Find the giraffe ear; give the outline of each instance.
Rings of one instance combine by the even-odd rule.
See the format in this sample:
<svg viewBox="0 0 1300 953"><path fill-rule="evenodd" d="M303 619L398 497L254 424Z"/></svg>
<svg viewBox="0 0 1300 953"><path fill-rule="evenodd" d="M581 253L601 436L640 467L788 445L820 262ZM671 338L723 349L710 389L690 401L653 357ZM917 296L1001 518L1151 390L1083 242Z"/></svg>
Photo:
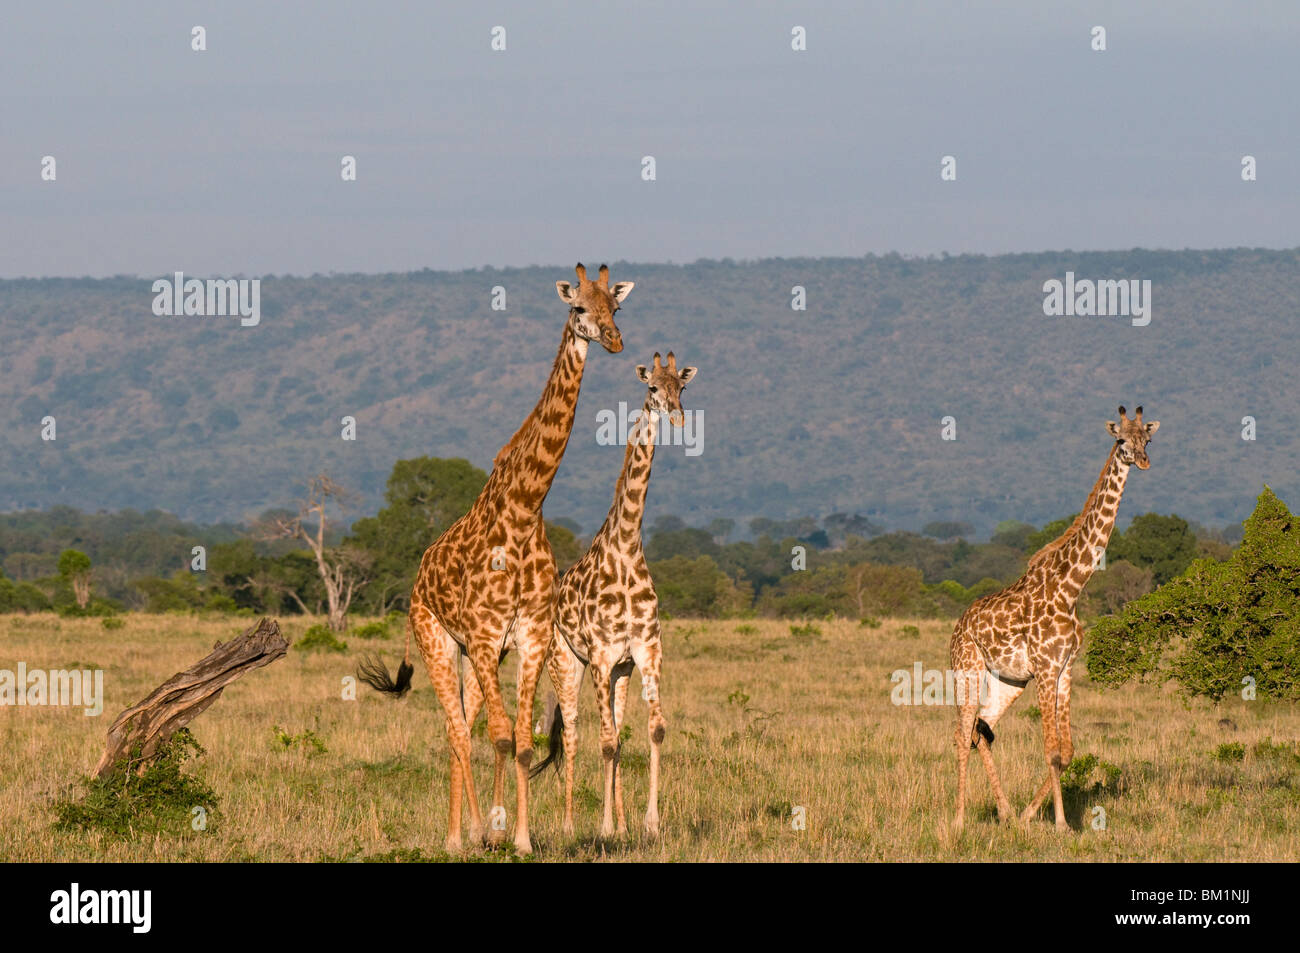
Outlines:
<svg viewBox="0 0 1300 953"><path fill-rule="evenodd" d="M636 371L637 377L643 382L649 383L649 375L647 365L636 365Z"/></svg>
<svg viewBox="0 0 1300 953"><path fill-rule="evenodd" d="M634 288L634 282L629 281L627 282L618 282L611 288L611 293L617 302L622 303Z"/></svg>
<svg viewBox="0 0 1300 953"><path fill-rule="evenodd" d="M1106 425L1109 433L1113 436L1117 438L1120 436L1120 432L1119 425L1114 421L1107 421Z"/></svg>
<svg viewBox="0 0 1300 953"><path fill-rule="evenodd" d="M576 297L576 292L570 282L564 281L556 281L556 289L559 296L565 303L572 304Z"/></svg>
<svg viewBox="0 0 1300 953"><path fill-rule="evenodd" d="M679 377L682 385L685 386L696 374L698 369L694 366L689 366L680 370Z"/></svg>
<svg viewBox="0 0 1300 953"><path fill-rule="evenodd" d="M1158 429L1160 425L1160 421L1153 421L1146 423L1146 430L1148 437L1154 434Z"/></svg>

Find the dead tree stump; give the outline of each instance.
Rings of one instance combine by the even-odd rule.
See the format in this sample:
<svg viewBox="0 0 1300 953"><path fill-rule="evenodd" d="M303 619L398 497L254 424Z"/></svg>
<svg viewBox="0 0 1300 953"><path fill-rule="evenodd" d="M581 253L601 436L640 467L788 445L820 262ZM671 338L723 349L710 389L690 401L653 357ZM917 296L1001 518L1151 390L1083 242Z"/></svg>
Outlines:
<svg viewBox="0 0 1300 953"><path fill-rule="evenodd" d="M140 702L120 714L109 729L106 750L94 772L96 778L105 775L118 763L134 758L144 764L153 758L161 745L215 702L227 685L248 672L266 665L286 655L288 644L275 620L265 618L231 641L216 644L209 655L186 670L171 677Z"/></svg>

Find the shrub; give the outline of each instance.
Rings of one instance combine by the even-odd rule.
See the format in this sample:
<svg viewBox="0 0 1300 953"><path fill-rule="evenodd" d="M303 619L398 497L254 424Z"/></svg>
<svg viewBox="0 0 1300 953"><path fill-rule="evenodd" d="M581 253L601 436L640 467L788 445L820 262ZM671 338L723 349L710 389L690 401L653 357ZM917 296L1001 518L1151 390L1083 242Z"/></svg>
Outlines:
<svg viewBox="0 0 1300 953"><path fill-rule="evenodd" d="M1087 656L1089 674L1097 682L1110 685L1156 677L1176 680L1189 696L1205 695L1216 701L1250 683L1264 696L1294 701L1300 698L1300 524L1267 486L1245 524L1242 543L1228 560L1197 559L1182 575L1145 596L1129 603L1121 614L1101 619L1093 629Z"/></svg>
<svg viewBox="0 0 1300 953"><path fill-rule="evenodd" d="M315 624L307 629L303 637L294 644L295 648L306 651L321 651L342 652L347 650L347 642L338 639L333 631L323 624Z"/></svg>
<svg viewBox="0 0 1300 953"><path fill-rule="evenodd" d="M1245 744L1238 742L1229 742L1227 743L1222 743L1213 751L1213 757L1218 760L1228 762L1240 762L1244 760L1245 754Z"/></svg>
<svg viewBox="0 0 1300 953"><path fill-rule="evenodd" d="M1114 790L1120 779L1122 772L1118 766L1100 759L1092 753L1075 757L1061 774L1062 791L1070 791L1083 795L1092 795L1104 790Z"/></svg>
<svg viewBox="0 0 1300 953"><path fill-rule="evenodd" d="M296 747L307 752L308 757L327 753L326 745L313 730L307 729L297 734L291 734L277 724L272 730L276 740L282 749L287 750Z"/></svg>
<svg viewBox="0 0 1300 953"><path fill-rule="evenodd" d="M80 799L66 798L56 801L53 807L56 816L55 829L97 831L121 838L183 834L193 829L194 808L204 808L208 829L216 812L217 798L212 789L199 778L181 771L186 762L205 753L188 729L181 729L159 748L157 755L140 775L136 773L134 760L121 763L101 778L83 778L84 792Z"/></svg>

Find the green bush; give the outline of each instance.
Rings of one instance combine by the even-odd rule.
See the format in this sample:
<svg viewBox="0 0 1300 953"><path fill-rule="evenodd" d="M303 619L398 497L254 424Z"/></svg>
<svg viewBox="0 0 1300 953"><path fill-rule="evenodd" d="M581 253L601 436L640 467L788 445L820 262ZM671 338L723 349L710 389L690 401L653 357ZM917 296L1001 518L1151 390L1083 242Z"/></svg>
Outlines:
<svg viewBox="0 0 1300 953"><path fill-rule="evenodd" d="M1062 773L1060 779L1063 792L1069 791L1082 795L1093 795L1103 790L1115 790L1122 773L1119 767L1092 754L1086 754L1074 758Z"/></svg>
<svg viewBox="0 0 1300 953"><path fill-rule="evenodd" d="M323 624L316 624L308 628L304 636L294 644L294 648L307 651L320 651L343 652L347 650L347 642L338 639L333 631Z"/></svg>
<svg viewBox="0 0 1300 953"><path fill-rule="evenodd" d="M28 613L50 609L50 600L40 589L28 582L16 583L9 579L0 570L0 613L21 612Z"/></svg>
<svg viewBox="0 0 1300 953"><path fill-rule="evenodd" d="M217 797L211 788L199 778L181 771L186 762L205 753L188 729L181 729L160 747L157 755L140 775L135 772L134 760L122 763L102 778L83 778L84 793L78 800L70 796L54 802L55 830L101 831L118 838L184 834L194 829L195 808L203 808L206 829L210 830L216 813Z"/></svg>
<svg viewBox="0 0 1300 953"><path fill-rule="evenodd" d="M1102 618L1093 629L1087 656L1089 675L1098 683L1110 685L1151 678L1175 679L1189 696L1206 696L1216 701L1242 690L1243 684L1253 684L1259 695L1294 701L1300 699L1300 523L1267 486L1244 525L1243 541L1228 560L1199 559L1178 577L1145 596L1130 602L1119 615Z"/></svg>
<svg viewBox="0 0 1300 953"><path fill-rule="evenodd" d="M360 626L354 630L355 637L363 639L387 639L392 636L399 622L404 622L407 613L397 611L391 611L383 619Z"/></svg>
<svg viewBox="0 0 1300 953"><path fill-rule="evenodd" d="M1238 742L1220 743L1213 753L1213 757L1217 760L1228 762L1240 762L1244 760L1245 756L1245 744Z"/></svg>

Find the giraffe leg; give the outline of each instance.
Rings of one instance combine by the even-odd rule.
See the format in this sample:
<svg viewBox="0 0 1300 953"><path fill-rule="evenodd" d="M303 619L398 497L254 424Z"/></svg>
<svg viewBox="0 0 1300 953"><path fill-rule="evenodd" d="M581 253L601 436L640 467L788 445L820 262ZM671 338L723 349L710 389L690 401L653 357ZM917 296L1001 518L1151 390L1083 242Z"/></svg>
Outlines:
<svg viewBox="0 0 1300 953"><path fill-rule="evenodd" d="M1005 712L1023 692L1026 684L1007 681L989 673L987 677L987 693L978 713L977 726L981 721L984 727L974 732L974 740L980 755L992 790L996 800L999 820L1004 823L1010 822L1015 815L1001 784L991 750L993 729Z"/></svg>
<svg viewBox="0 0 1300 953"><path fill-rule="evenodd" d="M1070 717L1070 687L1071 683L1070 668L1066 665L1058 682L1057 697L1058 735L1061 770L1068 766L1072 759L1074 750L1072 740ZM1052 789L1053 779L1050 771L1038 788L1031 803L1032 813L1027 809L1027 813L1034 814Z"/></svg>
<svg viewBox="0 0 1300 953"><path fill-rule="evenodd" d="M489 735L497 751L507 755L513 753L515 741L510 720L505 709L498 676L500 660L499 647L493 639L475 639L471 637L469 641L468 654L476 678L485 699Z"/></svg>
<svg viewBox="0 0 1300 953"><path fill-rule="evenodd" d="M505 840L506 814L503 802L505 756L496 750L492 801L488 814L484 843L490 846L498 845ZM471 731L483 706L484 694L467 655L462 652L461 665L462 699L466 723Z"/></svg>
<svg viewBox="0 0 1300 953"><path fill-rule="evenodd" d="M536 688L552 641L553 630L550 618L550 604L548 600L541 618L517 624L515 641L519 656L517 684L517 705L515 733L516 748L515 752L517 808L514 842L516 851L521 854L530 854L532 850L529 828L528 800L530 773L533 756L533 736L532 729Z"/></svg>
<svg viewBox="0 0 1300 953"><path fill-rule="evenodd" d="M978 687L986 667L975 645L960 630L954 633L950 649L950 662L956 681L965 687L960 702L958 722L954 736L958 770L958 787L955 816L952 825L953 833L959 833L963 830L967 784L969 754L980 703Z"/></svg>
<svg viewBox="0 0 1300 953"><path fill-rule="evenodd" d="M1060 779L1060 772L1062 767L1057 715L1058 683L1062 672L1059 668L1036 677L1038 702L1042 718L1044 738L1044 749L1048 770L1048 779L1040 789L1044 796L1048 788L1052 790L1056 826L1057 830L1069 830L1065 821ZM1022 822L1028 824L1038 811L1043 798L1036 795L1021 815Z"/></svg>
<svg viewBox="0 0 1300 953"><path fill-rule="evenodd" d="M617 756L618 740L615 722L614 702L612 686L612 667L593 657L591 661L592 677L600 720L600 737L604 778L603 812L600 833L601 837L611 837L614 832L613 809L615 760Z"/></svg>
<svg viewBox="0 0 1300 953"><path fill-rule="evenodd" d="M658 800L660 758L660 747L666 733L666 726L660 698L660 684L662 653L660 641L656 640L648 643L634 643L632 649L633 658L641 675L643 690L649 707L648 728L650 752L650 771L647 809L643 825L644 834L652 837L657 836L659 823Z"/></svg>
<svg viewBox="0 0 1300 953"><path fill-rule="evenodd" d="M577 729L578 705L582 677L585 667L562 637L557 635L553 642L552 650L547 663L548 673L557 697L563 723L564 815L562 831L565 837L572 837L574 832L573 809L573 795L575 776L575 762L578 736Z"/></svg>
<svg viewBox="0 0 1300 953"><path fill-rule="evenodd" d="M460 647L428 611L419 607L413 607L410 614L412 627L438 698L444 709L451 757L448 831L444 846L448 852L459 852L462 847L461 816L461 788L467 795L470 816L470 838L477 842L482 836L482 819L472 780L470 733L461 704L461 689L457 671Z"/></svg>
<svg viewBox="0 0 1300 953"><path fill-rule="evenodd" d="M958 787L955 817L952 826L954 832L959 833L963 830L967 782L967 769L971 739L978 713L978 698L961 705L955 738L957 753L958 775Z"/></svg>
<svg viewBox="0 0 1300 953"><path fill-rule="evenodd" d="M621 835L627 834L627 828L623 797L623 781L620 763L621 759L621 732L624 722L628 689L630 682L630 674L620 675L616 670L615 674L614 703L614 712L615 730L620 738L614 761L614 800L616 819L616 832Z"/></svg>

